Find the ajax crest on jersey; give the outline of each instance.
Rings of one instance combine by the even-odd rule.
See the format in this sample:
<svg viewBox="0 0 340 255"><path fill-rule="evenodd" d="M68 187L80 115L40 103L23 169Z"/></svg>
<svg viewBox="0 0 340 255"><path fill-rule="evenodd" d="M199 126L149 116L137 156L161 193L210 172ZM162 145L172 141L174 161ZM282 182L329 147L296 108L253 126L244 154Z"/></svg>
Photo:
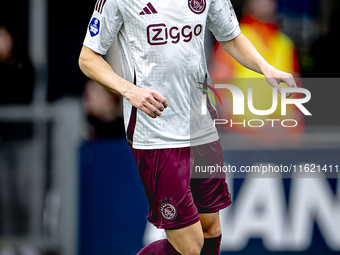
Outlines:
<svg viewBox="0 0 340 255"><path fill-rule="evenodd" d="M177 210L175 206L171 203L166 203L168 202L161 204L160 210L162 217L166 220L170 221L174 219L177 215Z"/></svg>
<svg viewBox="0 0 340 255"><path fill-rule="evenodd" d="M188 0L188 3L190 10L196 14L201 14L205 11L206 5L206 0Z"/></svg>
<svg viewBox="0 0 340 255"><path fill-rule="evenodd" d="M95 36L99 33L100 27L100 20L94 17L91 21L89 25L89 30L91 37Z"/></svg>

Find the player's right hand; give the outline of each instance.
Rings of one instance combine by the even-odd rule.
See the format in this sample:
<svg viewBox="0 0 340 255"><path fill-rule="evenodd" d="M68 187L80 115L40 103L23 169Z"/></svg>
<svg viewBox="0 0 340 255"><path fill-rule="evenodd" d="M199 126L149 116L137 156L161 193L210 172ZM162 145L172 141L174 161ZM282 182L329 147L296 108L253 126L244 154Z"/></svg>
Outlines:
<svg viewBox="0 0 340 255"><path fill-rule="evenodd" d="M126 96L125 96L132 105L141 110L151 117L156 118L157 116L161 116L161 112L168 106L166 99L159 94L154 90L146 88L142 88L135 86L134 87L134 88L130 90L129 91Z"/></svg>

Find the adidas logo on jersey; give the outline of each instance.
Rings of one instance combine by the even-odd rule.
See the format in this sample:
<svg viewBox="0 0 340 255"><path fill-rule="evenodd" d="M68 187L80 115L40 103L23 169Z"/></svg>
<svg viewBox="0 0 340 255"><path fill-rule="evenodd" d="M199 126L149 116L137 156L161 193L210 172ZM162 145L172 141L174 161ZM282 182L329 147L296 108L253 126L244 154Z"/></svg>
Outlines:
<svg viewBox="0 0 340 255"><path fill-rule="evenodd" d="M150 2L149 2L146 7L145 7L142 9L144 10L139 13L140 15L151 14L156 14L157 12L156 10Z"/></svg>

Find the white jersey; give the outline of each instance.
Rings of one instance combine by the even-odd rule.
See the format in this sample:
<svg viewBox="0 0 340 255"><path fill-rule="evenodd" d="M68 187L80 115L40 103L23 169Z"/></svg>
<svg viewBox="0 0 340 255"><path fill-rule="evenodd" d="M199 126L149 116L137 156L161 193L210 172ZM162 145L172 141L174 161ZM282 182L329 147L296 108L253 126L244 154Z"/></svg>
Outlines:
<svg viewBox="0 0 340 255"><path fill-rule="evenodd" d="M204 35L206 26L210 29L218 41L230 41L240 34L239 25L232 7L230 0L172 0L168 1L152 0L98 0L90 22L84 43L85 46L100 54L105 55L114 38L118 35L118 41L123 74L124 78L140 87L154 89L167 100L168 106L159 118L151 118L141 110L134 108L124 97L124 119L128 140L135 149L151 149L176 148L194 146L216 141L218 137L217 131L213 124L211 115L201 115L203 87L202 83L209 82L207 67L204 50Z"/></svg>

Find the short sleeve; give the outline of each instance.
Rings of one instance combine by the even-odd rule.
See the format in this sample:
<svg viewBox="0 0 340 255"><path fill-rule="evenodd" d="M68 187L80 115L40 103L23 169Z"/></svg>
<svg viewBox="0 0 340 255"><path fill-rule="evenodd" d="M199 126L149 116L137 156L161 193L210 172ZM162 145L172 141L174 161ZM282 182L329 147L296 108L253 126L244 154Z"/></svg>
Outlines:
<svg viewBox="0 0 340 255"><path fill-rule="evenodd" d="M237 37L241 33L236 15L230 0L212 0L208 14L207 23L208 28L209 28L215 37L219 41L229 41Z"/></svg>
<svg viewBox="0 0 340 255"><path fill-rule="evenodd" d="M114 39L117 35L122 26L123 22L123 18L117 4L117 0L98 0L95 6L95 9L92 16L89 24L87 30L86 36L83 44L97 53L103 55L105 55L110 47Z"/></svg>

